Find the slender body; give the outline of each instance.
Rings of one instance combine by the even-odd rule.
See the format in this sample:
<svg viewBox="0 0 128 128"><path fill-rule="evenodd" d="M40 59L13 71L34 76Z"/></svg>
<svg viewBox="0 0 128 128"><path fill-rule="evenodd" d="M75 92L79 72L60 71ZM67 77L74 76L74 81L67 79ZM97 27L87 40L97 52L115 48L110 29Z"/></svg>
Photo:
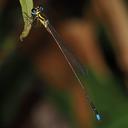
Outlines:
<svg viewBox="0 0 128 128"><path fill-rule="evenodd" d="M88 100L88 101L90 105L90 106L94 112L97 120L101 120L101 117L92 101L91 102L86 92L85 85L84 87L85 81L78 76L86 77L87 73L87 72L84 67L74 55L71 51L65 44L61 38L53 27L49 22L49 21L43 13L43 8L41 6L37 6L39 7L32 9L32 14L33 20L37 20L41 22L40 23L44 26L54 39L59 48L64 56L66 60L73 72L78 81L85 93L86 100L87 98Z"/></svg>

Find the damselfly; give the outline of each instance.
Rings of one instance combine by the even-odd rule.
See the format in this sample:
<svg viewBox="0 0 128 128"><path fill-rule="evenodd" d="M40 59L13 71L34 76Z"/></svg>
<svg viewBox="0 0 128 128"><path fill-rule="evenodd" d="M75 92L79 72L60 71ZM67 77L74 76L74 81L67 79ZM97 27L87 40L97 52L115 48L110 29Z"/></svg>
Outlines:
<svg viewBox="0 0 128 128"><path fill-rule="evenodd" d="M101 115L100 115L92 101L90 100L86 93L86 90L84 84L85 82L78 76L86 76L87 74L87 73L84 66L82 65L74 55L65 44L59 35L54 28L50 23L48 19L44 13L43 7L42 6L38 6L38 7L32 9L31 14L34 22L35 20L40 22L46 29L54 39L56 43L61 51L66 60L73 72L78 81L85 93L85 97L87 98L90 105L90 106L95 114L97 120L101 120Z"/></svg>

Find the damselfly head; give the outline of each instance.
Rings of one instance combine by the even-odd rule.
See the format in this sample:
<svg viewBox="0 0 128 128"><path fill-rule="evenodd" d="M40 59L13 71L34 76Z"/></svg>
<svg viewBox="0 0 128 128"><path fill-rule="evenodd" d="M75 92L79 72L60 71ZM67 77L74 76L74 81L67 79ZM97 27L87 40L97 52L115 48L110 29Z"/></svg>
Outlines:
<svg viewBox="0 0 128 128"><path fill-rule="evenodd" d="M31 11L31 15L34 16L38 15L37 14L37 9L35 8L34 7Z"/></svg>
<svg viewBox="0 0 128 128"><path fill-rule="evenodd" d="M41 13L42 11L43 13L44 9L40 4L38 7Z"/></svg>
<svg viewBox="0 0 128 128"><path fill-rule="evenodd" d="M43 9L44 10L42 6L41 5L37 7L32 9L31 11L31 15L35 17L36 16L40 13L43 13Z"/></svg>

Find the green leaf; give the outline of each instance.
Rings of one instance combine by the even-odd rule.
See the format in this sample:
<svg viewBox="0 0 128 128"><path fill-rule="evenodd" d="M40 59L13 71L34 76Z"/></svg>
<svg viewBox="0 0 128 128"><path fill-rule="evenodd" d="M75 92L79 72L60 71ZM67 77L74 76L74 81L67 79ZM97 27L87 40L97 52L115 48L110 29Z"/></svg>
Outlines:
<svg viewBox="0 0 128 128"><path fill-rule="evenodd" d="M32 19L30 18L31 16L31 10L33 7L33 0L20 0L20 3L22 8L22 12L24 23L24 28L20 36L20 40L23 41L24 38L27 37L31 29L32 25L31 26Z"/></svg>

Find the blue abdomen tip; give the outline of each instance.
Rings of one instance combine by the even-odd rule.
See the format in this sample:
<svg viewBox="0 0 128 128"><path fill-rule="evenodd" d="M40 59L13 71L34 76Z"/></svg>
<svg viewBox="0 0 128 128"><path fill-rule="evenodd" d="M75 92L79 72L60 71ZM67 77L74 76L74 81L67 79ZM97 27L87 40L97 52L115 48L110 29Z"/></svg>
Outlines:
<svg viewBox="0 0 128 128"><path fill-rule="evenodd" d="M100 114L96 114L96 118L99 122L101 119L101 118Z"/></svg>

